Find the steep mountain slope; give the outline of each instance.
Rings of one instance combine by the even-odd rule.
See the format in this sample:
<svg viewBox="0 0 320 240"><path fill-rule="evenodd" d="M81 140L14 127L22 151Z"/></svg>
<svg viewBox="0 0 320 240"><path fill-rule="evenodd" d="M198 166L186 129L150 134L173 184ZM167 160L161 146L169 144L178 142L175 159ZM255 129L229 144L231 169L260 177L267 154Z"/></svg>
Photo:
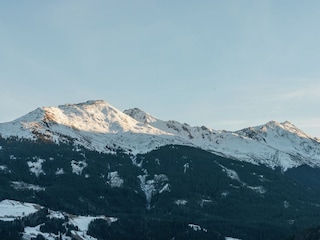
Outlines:
<svg viewBox="0 0 320 240"><path fill-rule="evenodd" d="M204 127L192 127L187 124L182 124L176 121L166 121L160 120L136 108L127 110L123 113L104 101L89 101L84 103L63 105L56 107L46 107L40 108L12 122L0 124L0 135L5 138L15 137L31 139L44 139L53 141L57 143L70 141L77 145L104 153L122 151L132 154L146 153L159 147L171 144L177 144L197 147L226 157L257 164L263 164L272 168L279 167L283 170L305 164L313 167L320 166L320 142L316 138L312 138L304 133L289 122L279 123L273 121L261 126L248 128L234 132L226 131L218 131Z"/></svg>

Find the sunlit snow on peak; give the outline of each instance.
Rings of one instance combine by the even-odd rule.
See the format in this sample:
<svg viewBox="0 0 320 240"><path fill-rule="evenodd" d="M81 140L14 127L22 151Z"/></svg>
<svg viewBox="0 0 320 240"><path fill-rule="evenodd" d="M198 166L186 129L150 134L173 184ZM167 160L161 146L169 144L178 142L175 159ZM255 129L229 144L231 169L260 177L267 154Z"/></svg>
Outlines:
<svg viewBox="0 0 320 240"><path fill-rule="evenodd" d="M155 122L159 119L157 119L151 115L145 112L138 108L132 108L134 109L129 109L124 111L124 113L128 115L138 121L145 124Z"/></svg>

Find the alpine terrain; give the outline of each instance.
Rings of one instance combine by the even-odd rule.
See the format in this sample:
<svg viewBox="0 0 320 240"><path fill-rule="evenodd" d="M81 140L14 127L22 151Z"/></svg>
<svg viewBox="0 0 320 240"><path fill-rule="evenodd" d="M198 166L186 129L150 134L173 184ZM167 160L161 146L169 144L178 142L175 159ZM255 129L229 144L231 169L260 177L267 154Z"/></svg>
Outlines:
<svg viewBox="0 0 320 240"><path fill-rule="evenodd" d="M263 125L233 131L215 130L204 126L196 127L175 121L163 121L137 108L121 111L106 102L100 100L81 103L39 108L11 122L0 124L0 239L61 239L65 240L98 239L199 239L235 240L310 239L308 234L315 232L320 224L320 140L307 135L291 123L271 121Z"/></svg>

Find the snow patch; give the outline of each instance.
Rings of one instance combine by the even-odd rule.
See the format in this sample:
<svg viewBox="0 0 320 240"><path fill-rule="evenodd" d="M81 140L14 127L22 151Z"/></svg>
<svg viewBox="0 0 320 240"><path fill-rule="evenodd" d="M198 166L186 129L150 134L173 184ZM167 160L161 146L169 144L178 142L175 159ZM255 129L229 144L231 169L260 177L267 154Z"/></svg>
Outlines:
<svg viewBox="0 0 320 240"><path fill-rule="evenodd" d="M118 220L117 218L101 216L94 217L92 216L73 216L69 215L69 223L73 225L78 227L79 230L77 231L73 230L72 233L77 236L79 236L79 238L76 237L76 239L92 240L96 240L96 238L94 238L89 235L87 235L88 228L91 221L98 219L101 219L107 221L109 225L110 224L117 221Z"/></svg>
<svg viewBox="0 0 320 240"><path fill-rule="evenodd" d="M188 168L189 170L189 163L185 163L183 167L184 169L184 173L188 172L187 171Z"/></svg>
<svg viewBox="0 0 320 240"><path fill-rule="evenodd" d="M74 173L78 175L82 175L83 169L87 167L89 165L84 161L79 161L73 160L71 161L72 173Z"/></svg>
<svg viewBox="0 0 320 240"><path fill-rule="evenodd" d="M23 182L19 182L14 181L10 182L12 183L11 185L14 189L19 190L32 190L37 192L41 191L45 191L45 189L47 188L36 185L30 184Z"/></svg>
<svg viewBox="0 0 320 240"><path fill-rule="evenodd" d="M226 173L228 177L234 180L239 182L243 188L244 187L245 187L257 193L262 194L266 193L268 191L262 186L251 186L244 182L240 180L240 178L237 173L236 171L229 169L224 166L220 164L218 164L222 169L222 171ZM231 185L232 187L237 188L236 186Z"/></svg>
<svg viewBox="0 0 320 240"><path fill-rule="evenodd" d="M57 168L56 173L55 171L55 175L61 175L65 174L64 170L62 169L64 168Z"/></svg>
<svg viewBox="0 0 320 240"><path fill-rule="evenodd" d="M187 200L179 199L174 202L174 203L179 206L183 206L187 204L189 202Z"/></svg>
<svg viewBox="0 0 320 240"><path fill-rule="evenodd" d="M36 212L43 207L38 206L40 205L29 203L24 203L12 200L4 200L0 202L0 220L3 221L14 221L16 217L17 218L21 218L28 215Z"/></svg>
<svg viewBox="0 0 320 240"><path fill-rule="evenodd" d="M37 225L39 226L31 227L25 227L22 239L25 240L31 240L36 239L37 236L40 235L45 239L48 240L55 240L59 239L64 240L70 240L75 239L64 234L60 235L58 234L41 232L40 229L41 225ZM88 239L87 237L86 240L96 240L96 238L92 238L90 235ZM83 240L85 239L83 238L79 238L77 239ZM82 236L84 237L84 235Z"/></svg>
<svg viewBox="0 0 320 240"><path fill-rule="evenodd" d="M203 208L205 204L211 203L214 202L210 199L201 199L199 204L201 204L199 205Z"/></svg>
<svg viewBox="0 0 320 240"><path fill-rule="evenodd" d="M284 201L283 204L284 208L289 208L290 207L290 203L288 201Z"/></svg>
<svg viewBox="0 0 320 240"><path fill-rule="evenodd" d="M266 193L266 189L262 186L252 186L246 185L247 188L252 190L257 193L262 194Z"/></svg>
<svg viewBox="0 0 320 240"><path fill-rule="evenodd" d="M138 163L137 161L137 157L135 156L131 156L130 158L132 162L132 164L140 168L142 167L143 159Z"/></svg>
<svg viewBox="0 0 320 240"><path fill-rule="evenodd" d="M188 224L189 227L193 229L193 231L202 231L207 232L207 229L201 227L201 226L194 224L190 224L192 223Z"/></svg>
<svg viewBox="0 0 320 240"><path fill-rule="evenodd" d="M230 178L241 183L242 183L236 171L229 169L220 164L218 164L227 175Z"/></svg>
<svg viewBox="0 0 320 240"><path fill-rule="evenodd" d="M62 213L58 211L48 210L49 214L49 218L52 219L65 219L65 217Z"/></svg>
<svg viewBox="0 0 320 240"><path fill-rule="evenodd" d="M94 217L88 216L77 216L66 214L69 218L69 222L66 223L74 226L78 228L78 230L71 230L71 235L72 233L73 237L66 236L65 234L59 235L57 235L53 233L49 233L41 232L40 230L41 224L37 226L33 227L25 227L23 235L23 239L25 240L29 240L33 239L39 234L43 236L46 240L54 240L58 239L67 240L77 239L80 240L97 240L97 239L87 234L88 228L90 222L96 219L102 219L106 221L110 224L118 220L115 218L110 218L103 216ZM59 212L54 212L50 210L49 211L49 218L52 218L65 219L65 215L61 213Z"/></svg>
<svg viewBox="0 0 320 240"><path fill-rule="evenodd" d="M165 191L170 192L170 186L167 182L161 189L159 192L160 193L167 192Z"/></svg>
<svg viewBox="0 0 320 240"><path fill-rule="evenodd" d="M8 169L8 167L4 165L0 165L0 170L4 171Z"/></svg>
<svg viewBox="0 0 320 240"><path fill-rule="evenodd" d="M225 191L221 193L221 197L225 198L226 197L230 194L228 191Z"/></svg>
<svg viewBox="0 0 320 240"><path fill-rule="evenodd" d="M29 161L27 162L29 169L30 172L35 174L36 177L39 177L40 174L46 175L44 171L42 169L42 165L45 161L46 160L36 157L35 157L32 159L37 161L35 162Z"/></svg>
<svg viewBox="0 0 320 240"><path fill-rule="evenodd" d="M157 157L155 160L155 163L160 166L160 161Z"/></svg>
<svg viewBox="0 0 320 240"><path fill-rule="evenodd" d="M120 177L117 171L113 171L115 172L109 172L108 175L108 184L112 187L122 187L122 186L124 182L124 180L120 178Z"/></svg>
<svg viewBox="0 0 320 240"><path fill-rule="evenodd" d="M148 175L146 172L145 175L139 175L138 177L140 181L140 185L141 189L144 193L146 198L147 205L147 209L151 209L151 204L152 196L158 193L161 193L165 191L170 191L168 181L169 181L166 175L162 174L156 175L158 174L155 174L153 179L147 180Z"/></svg>
<svg viewBox="0 0 320 240"><path fill-rule="evenodd" d="M288 219L288 223L291 225L292 225L296 222L295 221L294 219L290 219L289 221Z"/></svg>

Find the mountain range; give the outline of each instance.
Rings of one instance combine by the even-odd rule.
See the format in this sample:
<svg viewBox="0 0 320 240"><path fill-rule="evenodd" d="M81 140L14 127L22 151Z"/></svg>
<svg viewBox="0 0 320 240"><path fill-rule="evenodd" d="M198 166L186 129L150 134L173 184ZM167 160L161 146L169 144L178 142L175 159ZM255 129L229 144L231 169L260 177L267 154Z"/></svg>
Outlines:
<svg viewBox="0 0 320 240"><path fill-rule="evenodd" d="M197 127L171 120L167 121L160 120L137 108L126 110L122 112L104 101L98 100L77 104L69 104L56 107L45 107L39 108L11 122L0 124L0 134L3 138L14 137L29 139L43 138L57 143L62 142L67 142L71 139L76 144L98 152L109 153L119 149L134 155L146 153L164 145L175 144L196 147L226 157L257 164L263 164L272 168L279 167L284 170L306 164L312 166L320 166L320 140L309 136L288 121L281 123L271 121L263 125L247 128L237 131L224 131L214 130L205 126Z"/></svg>
<svg viewBox="0 0 320 240"><path fill-rule="evenodd" d="M214 239L221 240L294 239L294 234L308 228L316 229L320 220L319 210L320 206L320 139L309 136L289 122L280 123L272 121L260 126L250 127L236 131L215 130L204 126L193 127L185 123L161 120L137 108L121 111L101 100L81 103L39 108L11 122L0 124L0 234L0 239L51 239L76 240L131 239Z"/></svg>

